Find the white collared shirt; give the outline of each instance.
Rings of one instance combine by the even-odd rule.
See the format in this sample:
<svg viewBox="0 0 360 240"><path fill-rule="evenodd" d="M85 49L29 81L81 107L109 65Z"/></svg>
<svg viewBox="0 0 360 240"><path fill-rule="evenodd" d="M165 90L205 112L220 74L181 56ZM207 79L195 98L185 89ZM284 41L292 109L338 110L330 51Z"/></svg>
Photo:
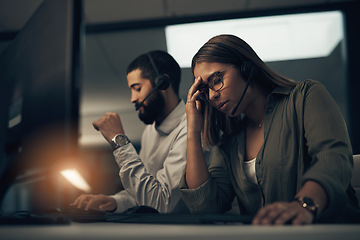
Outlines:
<svg viewBox="0 0 360 240"><path fill-rule="evenodd" d="M138 205L145 205L153 207L162 213L176 213L188 211L180 196L179 183L186 166L186 145L187 133L185 107L184 101L180 101L176 108L170 113L162 123L158 126L154 124L146 126L141 139L141 150L138 156L133 144L128 144L121 147L114 151L114 155L117 163L120 169L119 175L123 186L126 189L112 196L116 199L117 205L116 212L122 212L131 207Z"/></svg>

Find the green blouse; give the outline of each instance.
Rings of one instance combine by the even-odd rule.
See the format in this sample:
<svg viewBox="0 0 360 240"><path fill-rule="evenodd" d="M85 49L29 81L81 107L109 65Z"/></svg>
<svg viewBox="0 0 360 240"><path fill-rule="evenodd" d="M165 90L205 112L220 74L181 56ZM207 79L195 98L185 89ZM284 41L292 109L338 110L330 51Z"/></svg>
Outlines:
<svg viewBox="0 0 360 240"><path fill-rule="evenodd" d="M263 206L276 201L291 201L306 181L311 180L318 182L326 191L328 198L328 205L322 215L328 217L341 212L341 206L347 206L351 199L356 198L350 185L353 168L352 150L345 121L337 105L323 85L316 81L306 80L291 88L278 87L269 95L266 107L266 114L264 124L264 143L257 156L255 165L257 184L252 183L247 180L242 167L245 156L245 131L241 131L238 135L228 137L218 146L213 149L209 168L210 178L203 185L196 189L188 189L184 177L181 182L181 193L183 199L192 213L221 213L230 209L232 201L236 197L242 214L254 215Z"/></svg>

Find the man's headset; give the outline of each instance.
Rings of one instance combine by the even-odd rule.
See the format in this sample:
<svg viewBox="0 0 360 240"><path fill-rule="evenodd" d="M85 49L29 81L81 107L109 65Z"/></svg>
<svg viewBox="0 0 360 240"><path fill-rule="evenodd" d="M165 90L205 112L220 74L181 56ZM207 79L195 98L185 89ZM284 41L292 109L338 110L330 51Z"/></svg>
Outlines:
<svg viewBox="0 0 360 240"><path fill-rule="evenodd" d="M240 67L240 72L242 76L247 82L244 90L237 105L234 108L231 113L231 115L234 115L238 108L244 97L248 87L251 81L253 76L254 70L257 66L251 61L250 61L240 54L237 50L230 46L223 43L211 43L212 45L216 45L226 49L234 54L242 63Z"/></svg>
<svg viewBox="0 0 360 240"><path fill-rule="evenodd" d="M150 53L147 53L147 55L149 59L153 69L155 70L157 76L156 77L154 81L154 86L153 88L145 98L136 106L136 110L138 110L144 103L157 89L162 90L166 90L170 85L170 79L167 75L163 74L160 74L152 58Z"/></svg>

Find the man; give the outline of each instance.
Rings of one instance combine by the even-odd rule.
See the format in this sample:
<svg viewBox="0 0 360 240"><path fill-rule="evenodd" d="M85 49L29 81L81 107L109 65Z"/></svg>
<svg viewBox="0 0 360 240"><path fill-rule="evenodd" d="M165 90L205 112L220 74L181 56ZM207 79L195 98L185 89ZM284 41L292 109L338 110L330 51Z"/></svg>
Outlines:
<svg viewBox="0 0 360 240"><path fill-rule="evenodd" d="M161 213L176 213L188 211L181 199L179 189L179 182L185 168L186 160L186 140L187 130L186 126L185 103L179 99L179 88L181 73L179 65L168 53L161 51L152 51L138 57L128 66L127 73L128 86L131 91L131 101L139 112L139 118L147 125L141 139L141 149L138 155L130 140L126 136L120 118L116 113L107 113L101 118L93 122L94 128L100 132L113 148L113 154L120 169L119 174L124 189L113 196L83 194L74 201L73 205L86 210L91 209L114 212L122 212L134 206L145 205L156 209Z"/></svg>

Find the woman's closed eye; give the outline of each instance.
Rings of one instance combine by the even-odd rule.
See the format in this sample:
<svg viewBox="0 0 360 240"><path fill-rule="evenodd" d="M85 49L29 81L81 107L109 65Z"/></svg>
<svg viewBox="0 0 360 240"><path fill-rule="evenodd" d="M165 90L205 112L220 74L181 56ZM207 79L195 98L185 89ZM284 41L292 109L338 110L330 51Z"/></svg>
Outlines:
<svg viewBox="0 0 360 240"><path fill-rule="evenodd" d="M215 73L211 76L208 79L208 84L211 89L215 91L219 90L222 86L223 80L223 73L221 72L217 72Z"/></svg>
<svg viewBox="0 0 360 240"><path fill-rule="evenodd" d="M215 85L221 84L223 76L220 74L221 75L216 75L213 77L211 83L212 81L212 86L217 86Z"/></svg>

